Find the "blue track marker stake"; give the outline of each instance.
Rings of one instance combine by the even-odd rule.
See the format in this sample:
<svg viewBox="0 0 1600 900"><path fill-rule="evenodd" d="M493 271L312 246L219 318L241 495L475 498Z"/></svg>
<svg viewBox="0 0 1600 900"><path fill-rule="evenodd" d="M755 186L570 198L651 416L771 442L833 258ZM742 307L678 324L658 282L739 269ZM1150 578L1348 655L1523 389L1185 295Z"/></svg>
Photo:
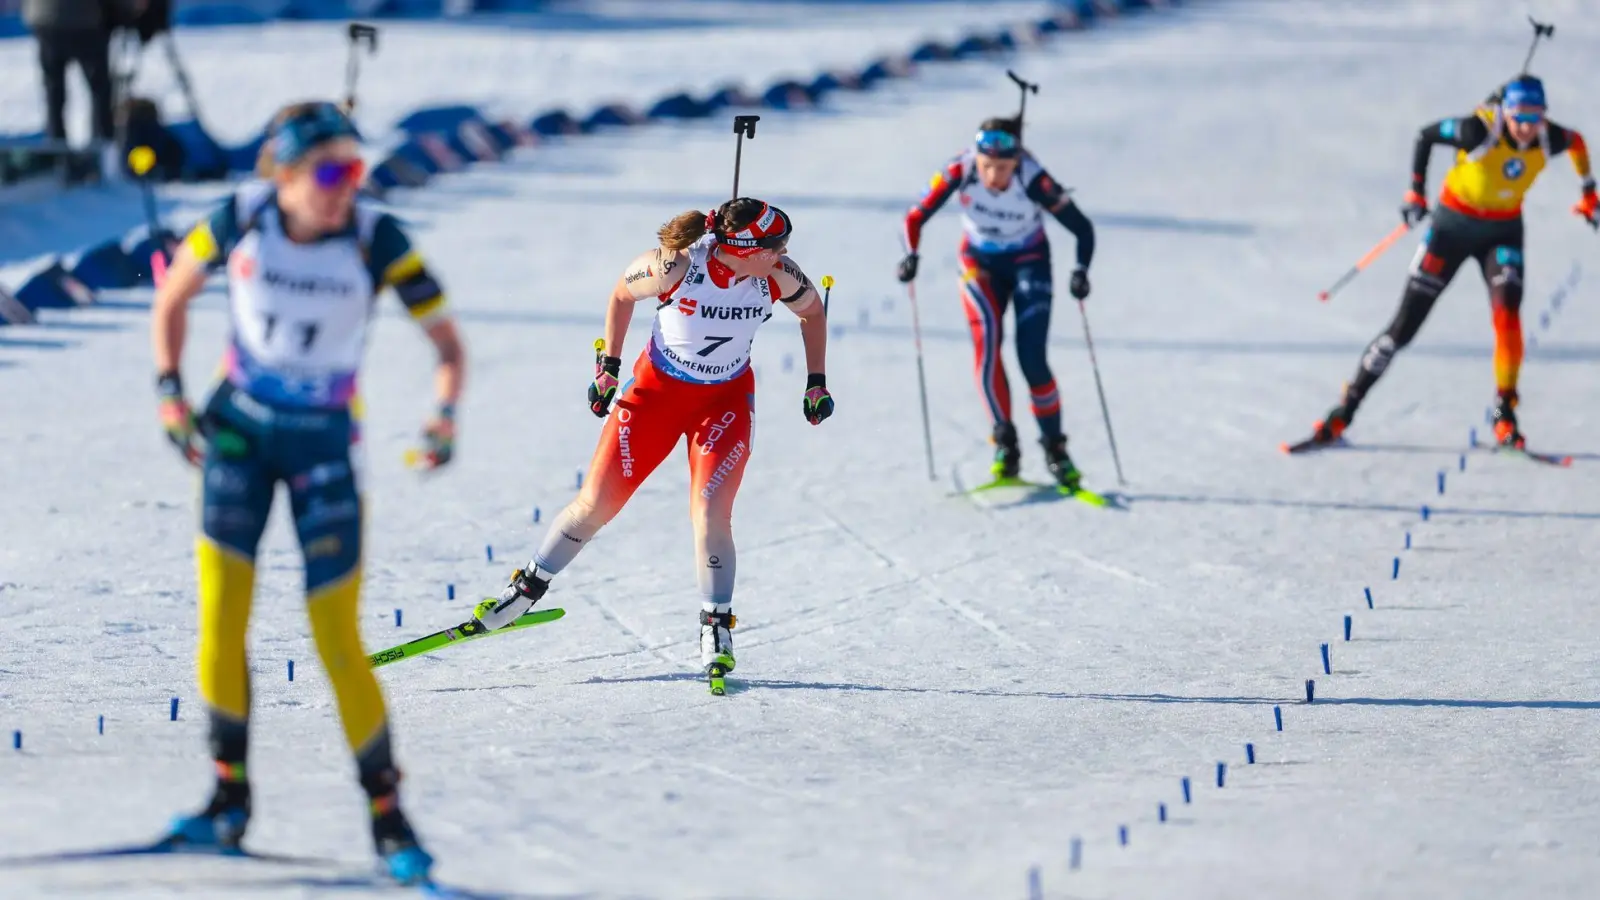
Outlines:
<svg viewBox="0 0 1600 900"><path fill-rule="evenodd" d="M1158 804L1158 820L1164 823L1168 821L1168 811L1165 803Z"/></svg>
<svg viewBox="0 0 1600 900"><path fill-rule="evenodd" d="M1305 683L1306 697L1306 701L1308 704L1314 702L1314 679L1307 679Z"/></svg>
<svg viewBox="0 0 1600 900"><path fill-rule="evenodd" d="M1185 805L1191 803L1191 783L1190 778L1186 776L1181 779L1181 787Z"/></svg>
<svg viewBox="0 0 1600 900"><path fill-rule="evenodd" d="M1412 545L1412 540L1411 533L1407 530L1404 537L1404 548L1407 550L1411 549Z"/></svg>
<svg viewBox="0 0 1600 900"><path fill-rule="evenodd" d="M1283 731L1283 721L1281 707L1277 706L1274 706L1274 715L1276 731L1281 732Z"/></svg>
<svg viewBox="0 0 1600 900"><path fill-rule="evenodd" d="M786 373L792 371L794 360L792 354L785 354L782 360L782 371Z"/></svg>
<svg viewBox="0 0 1600 900"><path fill-rule="evenodd" d="M452 582L447 585L447 599L453 601L455 598L455 588Z"/></svg>
<svg viewBox="0 0 1600 900"><path fill-rule="evenodd" d="M1031 866L1028 873L1029 896L1030 900L1043 900L1042 880L1040 870L1038 866Z"/></svg>
<svg viewBox="0 0 1600 900"><path fill-rule="evenodd" d="M1217 787L1222 789L1225 785L1226 763L1218 761L1216 769L1217 779Z"/></svg>
<svg viewBox="0 0 1600 900"><path fill-rule="evenodd" d="M1541 312L1539 318L1540 329L1548 329L1551 320L1549 314L1545 312Z"/></svg>
<svg viewBox="0 0 1600 900"><path fill-rule="evenodd" d="M487 544L485 546L486 561L490 563L494 562L492 546Z"/></svg>
<svg viewBox="0 0 1600 900"><path fill-rule="evenodd" d="M1344 639L1347 643L1349 640L1350 642L1353 622L1352 616L1346 614L1343 619L1344 629Z"/></svg>
<svg viewBox="0 0 1600 900"><path fill-rule="evenodd" d="M869 313L865 308L859 311L859 328L866 329L869 325L870 320Z"/></svg>
<svg viewBox="0 0 1600 900"><path fill-rule="evenodd" d="M178 697L172 697L170 703L170 721L178 721L179 705L180 701Z"/></svg>
<svg viewBox="0 0 1600 900"><path fill-rule="evenodd" d="M541 512L539 507L534 507L532 513L532 522L535 524L539 524L541 517Z"/></svg>
<svg viewBox="0 0 1600 900"><path fill-rule="evenodd" d="M1373 609L1374 607L1372 592L1370 587L1365 587L1364 590L1365 598L1369 609Z"/></svg>
<svg viewBox="0 0 1600 900"><path fill-rule="evenodd" d="M1128 844L1128 827L1122 824L1118 829L1118 835L1119 845L1126 847Z"/></svg>
<svg viewBox="0 0 1600 900"><path fill-rule="evenodd" d="M402 610L397 607L394 611L395 627L402 627Z"/></svg>
<svg viewBox="0 0 1600 900"><path fill-rule="evenodd" d="M1440 470L1437 475L1437 488L1438 494L1443 495L1445 491L1446 472L1444 470Z"/></svg>
<svg viewBox="0 0 1600 900"><path fill-rule="evenodd" d="M1485 423L1492 426L1494 423L1493 407L1486 407L1485 412Z"/></svg>
<svg viewBox="0 0 1600 900"><path fill-rule="evenodd" d="M576 471L575 486L577 489L581 489L583 485L583 472L580 470Z"/></svg>
<svg viewBox="0 0 1600 900"><path fill-rule="evenodd" d="M1325 674L1331 675L1331 664L1329 643L1320 644L1322 661Z"/></svg>
<svg viewBox="0 0 1600 900"><path fill-rule="evenodd" d="M104 734L104 728L105 720L103 715L99 715L97 723L97 734L102 735Z"/></svg>
<svg viewBox="0 0 1600 900"><path fill-rule="evenodd" d="M1395 557L1393 561L1392 574L1392 580L1397 580L1400 569L1400 557Z"/></svg>
<svg viewBox="0 0 1600 900"><path fill-rule="evenodd" d="M1069 869L1076 870L1080 869L1082 860L1082 843L1081 839L1077 837L1073 837L1070 842L1070 846Z"/></svg>
<svg viewBox="0 0 1600 900"><path fill-rule="evenodd" d="M1478 442L1476 428L1474 427L1469 429L1469 446L1474 448L1478 446Z"/></svg>
<svg viewBox="0 0 1600 900"><path fill-rule="evenodd" d="M19 751L22 749L22 734L21 730L15 730L13 733L13 749Z"/></svg>
<svg viewBox="0 0 1600 900"><path fill-rule="evenodd" d="M1429 506L1423 505L1420 511L1421 517L1424 522L1429 521L1431 513L1431 510Z"/></svg>
<svg viewBox="0 0 1600 900"><path fill-rule="evenodd" d="M1252 742L1245 745L1247 764L1255 764L1255 750Z"/></svg>
<svg viewBox="0 0 1600 900"><path fill-rule="evenodd" d="M1458 470L1463 472L1466 470L1467 462L1466 454L1459 454Z"/></svg>
<svg viewBox="0 0 1600 900"><path fill-rule="evenodd" d="M294 661L291 659L287 661L287 679L290 683L294 681Z"/></svg>

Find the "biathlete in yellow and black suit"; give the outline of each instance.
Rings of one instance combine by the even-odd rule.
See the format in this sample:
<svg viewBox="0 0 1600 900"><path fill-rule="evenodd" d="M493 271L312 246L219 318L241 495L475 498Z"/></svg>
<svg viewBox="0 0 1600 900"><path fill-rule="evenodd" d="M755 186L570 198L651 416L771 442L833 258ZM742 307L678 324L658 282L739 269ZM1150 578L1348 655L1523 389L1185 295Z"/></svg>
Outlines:
<svg viewBox="0 0 1600 900"><path fill-rule="evenodd" d="M1516 421L1517 384L1523 349L1520 315L1524 277L1522 202L1525 195L1552 157L1567 153L1582 183L1582 197L1573 210L1593 227L1600 226L1600 205L1583 135L1547 119L1544 86L1538 78L1525 74L1508 83L1472 115L1435 122L1421 130L1415 148L1411 189L1400 212L1409 225L1422 221L1429 213L1425 192L1430 150L1440 144L1456 148L1456 162L1446 175L1433 220L1414 259L1400 305L1388 328L1370 343L1338 406L1314 427L1313 444L1335 443L1351 422L1361 402L1386 369L1396 353L1413 339L1440 294L1466 260L1477 260L1489 288L1495 337L1494 364L1497 392L1494 414L1495 435L1499 444L1521 448L1526 443Z"/></svg>
<svg viewBox="0 0 1600 900"><path fill-rule="evenodd" d="M155 298L152 325L162 420L170 439L202 472L202 524L196 548L199 572L198 683L210 720L210 746L218 776L212 799L200 812L177 820L169 842L237 849L250 818L251 793L246 771L250 691L245 644L255 581L255 557L278 483L285 484L305 562L306 599L313 637L329 678L362 786L370 799L371 826L377 850L396 879L409 884L426 880L432 860L420 846L398 803L399 772L392 758L385 704L362 645L358 621L363 545L356 383L376 294L391 288L437 348L437 413L425 429L428 464L447 463L453 448L453 410L462 384L463 352L441 290L395 219L356 197L364 170L355 128L332 103L289 106L275 121L262 156L267 181L244 185L187 236ZM190 411L179 375L187 305L203 286L208 272L226 268L231 326L221 380L198 416Z"/></svg>

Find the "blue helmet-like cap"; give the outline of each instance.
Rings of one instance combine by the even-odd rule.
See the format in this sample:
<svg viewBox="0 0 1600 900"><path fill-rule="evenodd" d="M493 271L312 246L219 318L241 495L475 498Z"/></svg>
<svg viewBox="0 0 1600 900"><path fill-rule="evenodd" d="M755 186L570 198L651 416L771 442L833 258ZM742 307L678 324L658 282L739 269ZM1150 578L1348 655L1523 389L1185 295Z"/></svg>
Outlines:
<svg viewBox="0 0 1600 900"><path fill-rule="evenodd" d="M1511 108L1547 108L1547 103L1544 87L1541 80L1531 75L1523 75L1511 81L1505 86L1502 96L1502 105Z"/></svg>
<svg viewBox="0 0 1600 900"><path fill-rule="evenodd" d="M346 136L361 141L361 135L349 118L335 104L324 102L314 104L286 119L270 135L273 145L273 159L280 164L294 163L314 147Z"/></svg>

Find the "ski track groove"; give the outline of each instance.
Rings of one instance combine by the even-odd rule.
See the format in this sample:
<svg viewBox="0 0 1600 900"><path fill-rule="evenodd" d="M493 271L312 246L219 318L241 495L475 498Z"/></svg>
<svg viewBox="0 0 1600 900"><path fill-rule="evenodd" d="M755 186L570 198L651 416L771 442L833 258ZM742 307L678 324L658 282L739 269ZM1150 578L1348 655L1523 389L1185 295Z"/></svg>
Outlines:
<svg viewBox="0 0 1600 900"><path fill-rule="evenodd" d="M1072 549L1065 549L1058 551L1064 556L1090 569L1145 587L1158 590L1162 589L1161 585L1135 573L1104 562ZM969 507L987 517L994 518L997 510L976 502L960 477L958 466L953 464L951 468L951 480L956 492L950 497L964 499Z"/></svg>
<svg viewBox="0 0 1600 900"><path fill-rule="evenodd" d="M652 645L641 634L618 615L607 602L595 596L591 601L600 614L634 639L643 651L648 652L672 667L680 669L685 668L681 662L665 652L664 647L673 645Z"/></svg>
<svg viewBox="0 0 1600 900"><path fill-rule="evenodd" d="M923 573L891 557L849 526L829 508L814 497L809 487L803 493L803 497L815 507L843 533L888 566L911 575L912 581L921 583L927 588L927 600L941 606L989 633L1000 643L1029 652L1036 652L1032 646L1010 634L1000 626L981 613L946 595Z"/></svg>

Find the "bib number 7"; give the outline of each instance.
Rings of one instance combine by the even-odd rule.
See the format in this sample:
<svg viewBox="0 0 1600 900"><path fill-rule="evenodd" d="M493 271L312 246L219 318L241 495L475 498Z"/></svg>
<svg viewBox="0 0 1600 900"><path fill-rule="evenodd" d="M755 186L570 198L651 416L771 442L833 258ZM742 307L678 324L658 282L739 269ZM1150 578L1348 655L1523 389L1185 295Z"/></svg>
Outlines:
<svg viewBox="0 0 1600 900"><path fill-rule="evenodd" d="M696 352L698 356L707 357L734 338L730 336L726 337L710 336L706 337L707 344L700 350Z"/></svg>

